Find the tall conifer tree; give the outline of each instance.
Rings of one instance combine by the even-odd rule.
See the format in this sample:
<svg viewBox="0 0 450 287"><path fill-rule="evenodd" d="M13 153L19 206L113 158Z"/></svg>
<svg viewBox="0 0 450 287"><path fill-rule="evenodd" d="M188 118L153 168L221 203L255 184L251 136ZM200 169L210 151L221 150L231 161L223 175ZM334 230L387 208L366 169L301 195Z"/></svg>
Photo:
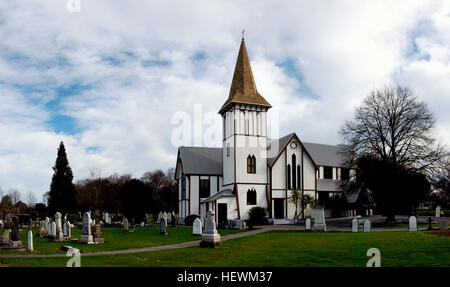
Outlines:
<svg viewBox="0 0 450 287"><path fill-rule="evenodd" d="M76 206L75 197L75 187L72 182L73 178L73 174L68 161L64 144L61 140L61 142L58 151L56 162L54 168L53 166L54 173L50 187L49 195L48 204L49 211L53 214L57 212L61 212L62 214L67 213L73 212Z"/></svg>

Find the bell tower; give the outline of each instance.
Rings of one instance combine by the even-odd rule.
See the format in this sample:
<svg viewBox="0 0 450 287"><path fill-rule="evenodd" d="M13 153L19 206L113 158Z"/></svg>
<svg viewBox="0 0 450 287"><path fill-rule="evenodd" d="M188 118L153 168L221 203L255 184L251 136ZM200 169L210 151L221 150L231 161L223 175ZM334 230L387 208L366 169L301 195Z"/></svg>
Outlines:
<svg viewBox="0 0 450 287"><path fill-rule="evenodd" d="M232 189L236 197L236 218L248 219L248 210L255 206L267 207L268 182L267 175L267 112L272 106L258 93L252 71L244 39L242 39L235 68L229 96L219 111L223 122L223 187Z"/></svg>

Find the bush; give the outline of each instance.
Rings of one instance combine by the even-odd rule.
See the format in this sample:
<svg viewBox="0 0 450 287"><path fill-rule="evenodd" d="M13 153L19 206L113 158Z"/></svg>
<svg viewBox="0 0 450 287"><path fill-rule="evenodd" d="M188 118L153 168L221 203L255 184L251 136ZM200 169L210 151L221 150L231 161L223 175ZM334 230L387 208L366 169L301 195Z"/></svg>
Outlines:
<svg viewBox="0 0 450 287"><path fill-rule="evenodd" d="M253 225L258 225L267 224L267 212L265 208L257 206L258 207L254 207L249 210L249 223Z"/></svg>
<svg viewBox="0 0 450 287"><path fill-rule="evenodd" d="M196 218L200 218L200 216L196 215L190 215L186 217L184 221L185 225L188 226L192 226L194 221L195 221Z"/></svg>

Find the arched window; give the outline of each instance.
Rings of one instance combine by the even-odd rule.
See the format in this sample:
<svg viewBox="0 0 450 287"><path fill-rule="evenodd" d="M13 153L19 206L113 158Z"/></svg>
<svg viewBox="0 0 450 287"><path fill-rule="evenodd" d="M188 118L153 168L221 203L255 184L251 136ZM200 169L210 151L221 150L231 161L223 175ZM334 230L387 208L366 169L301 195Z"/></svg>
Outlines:
<svg viewBox="0 0 450 287"><path fill-rule="evenodd" d="M301 170L300 165L297 165L297 174L298 184L298 188L301 189Z"/></svg>
<svg viewBox="0 0 450 287"><path fill-rule="evenodd" d="M288 179L287 178L288 185L288 189L291 189L291 165L288 164L288 169L287 173Z"/></svg>
<svg viewBox="0 0 450 287"><path fill-rule="evenodd" d="M292 154L292 185L293 189L296 189L297 188L296 173L296 168L295 170L296 164L296 158L295 154Z"/></svg>
<svg viewBox="0 0 450 287"><path fill-rule="evenodd" d="M250 191L250 188L247 192L247 205L256 205L257 203L257 194L255 189L251 189Z"/></svg>
<svg viewBox="0 0 450 287"><path fill-rule="evenodd" d="M250 156L250 154L247 158L247 173L251 174L255 174L256 172L256 159L254 155Z"/></svg>

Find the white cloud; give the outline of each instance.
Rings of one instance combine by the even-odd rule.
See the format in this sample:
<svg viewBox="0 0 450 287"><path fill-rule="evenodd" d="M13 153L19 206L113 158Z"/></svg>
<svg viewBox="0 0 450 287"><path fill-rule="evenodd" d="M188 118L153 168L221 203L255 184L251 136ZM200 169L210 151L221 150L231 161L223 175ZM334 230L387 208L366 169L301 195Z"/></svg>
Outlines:
<svg viewBox="0 0 450 287"><path fill-rule="evenodd" d="M241 29L246 28L245 36L258 89L280 115L281 135L295 130L303 140L335 144L339 142L337 131L353 109L370 90L390 82L404 83L416 91L419 97L429 103L438 120L437 130L444 143L450 144L449 92L450 48L450 7L447 1L328 1L322 2L300 1L258 1L247 3L239 1L177 1L170 4L158 1L81 1L82 13L67 13L64 1L5 1L0 3L0 131L4 138L0 143L0 186L17 187L24 191L32 190L39 196L48 189L59 140L64 140L76 179L88 176L90 168L97 167L105 175L116 172L140 176L144 171L175 166L176 148L170 145L172 116L180 111L193 115L194 104L202 104L204 114L217 112L227 97L238 50ZM48 122L56 113L73 117L81 132L73 134L55 132ZM303 78L301 82L279 64L292 59ZM308 88L318 99L302 93ZM61 95L62 88L69 91L69 95Z"/></svg>

